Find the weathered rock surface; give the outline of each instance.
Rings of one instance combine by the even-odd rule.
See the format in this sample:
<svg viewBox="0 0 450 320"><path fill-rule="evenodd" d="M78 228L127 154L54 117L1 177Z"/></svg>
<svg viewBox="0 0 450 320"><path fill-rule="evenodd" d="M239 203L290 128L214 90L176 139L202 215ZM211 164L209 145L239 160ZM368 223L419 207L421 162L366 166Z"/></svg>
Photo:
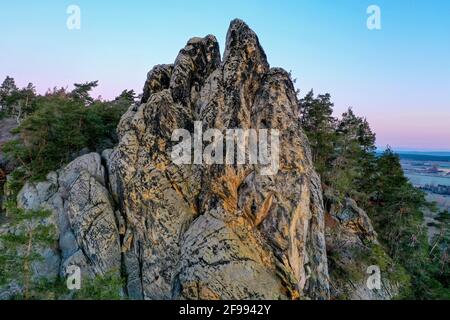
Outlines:
<svg viewBox="0 0 450 320"><path fill-rule="evenodd" d="M346 198L342 206L339 202L327 201L331 202L326 214L325 225L326 243L329 265L331 299L369 300L386 300L391 299L399 293L399 285L395 279L396 267L377 241L377 235L373 228L370 220L364 210L358 207L354 200ZM368 288L367 281L371 274L367 272L368 266L376 266L380 268L380 289Z"/></svg>
<svg viewBox="0 0 450 320"><path fill-rule="evenodd" d="M52 248L44 248L38 253L44 257L44 261L34 262L33 271L36 277L45 277L53 280L59 275L65 277L67 265L75 265L80 267L82 276L90 277L104 274L111 271L119 272L121 267L119 233L114 212L114 204L105 185L105 170L97 153L91 153L78 158L59 171L48 174L46 181L35 183L28 182L19 193L17 200L18 207L28 210L49 210L53 214L40 223L44 225L53 224L57 232L56 237L59 244ZM12 232L13 230L7 228L4 232Z"/></svg>

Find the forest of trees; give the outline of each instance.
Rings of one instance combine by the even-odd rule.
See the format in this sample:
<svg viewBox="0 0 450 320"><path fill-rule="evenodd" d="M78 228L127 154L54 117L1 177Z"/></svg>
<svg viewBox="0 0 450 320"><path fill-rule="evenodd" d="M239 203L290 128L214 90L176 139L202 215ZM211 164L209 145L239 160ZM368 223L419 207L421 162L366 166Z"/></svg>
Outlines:
<svg viewBox="0 0 450 320"><path fill-rule="evenodd" d="M412 282L401 291L401 298L422 299L450 299L450 290L449 286L450 276L449 243L450 235L449 212L439 212L440 225L440 233L429 243L427 235L427 228L423 216L423 210L436 210L433 204L426 201L424 193L413 187L404 175L399 158L389 147L381 154L376 154L375 136L365 118L356 116L351 108L344 113L340 119L333 117L333 105L329 94L315 96L312 90L300 101L301 117L300 121L311 143L313 159L317 170L321 176L326 202L327 196L339 200L351 196L368 214L384 248L394 261L404 267L410 276Z"/></svg>
<svg viewBox="0 0 450 320"><path fill-rule="evenodd" d="M116 98L112 101L102 101L91 97L90 92L98 85L97 81L80 84L74 84L74 88L71 92L64 88L56 88L47 91L46 95L37 95L33 85L29 84L26 88L18 89L15 84L14 79L7 77L0 88L0 117L14 117L17 121L19 126L15 131L20 137L3 145L3 152L16 161L25 179L43 179L48 172L57 168L75 158L79 152L85 149L98 152L113 146L117 141L115 129L121 116L136 98L133 90L125 90Z"/></svg>
<svg viewBox="0 0 450 320"><path fill-rule="evenodd" d="M30 271L32 263L43 259L39 253L42 247L55 246L57 242L54 236L55 230L39 223L52 213L45 211L30 211L17 208L16 202L17 194L27 180L42 181L50 171L58 169L78 156L82 153L93 151L100 152L117 144L116 128L121 116L137 98L133 90L124 90L118 97L111 101L103 101L91 97L91 91L98 85L97 81L78 84L74 84L74 88L71 92L64 88L55 88L42 95L37 94L31 82L27 87L21 89L17 87L13 78L7 77L0 87L0 118L13 118L17 123L17 127L14 131L17 137L1 146L1 152L5 154L11 171L7 180L0 178L0 196L4 201L0 205L8 213L6 221L17 229L15 234L0 235L0 287L12 281L23 288L23 295L17 299L51 299L60 296L75 294L68 292L62 279L52 282L33 279ZM123 280L108 274L103 277L98 277L87 283L71 298L80 299L119 299ZM3 195L3 185L6 181L8 194ZM5 216L0 208L0 224Z"/></svg>
<svg viewBox="0 0 450 320"><path fill-rule="evenodd" d="M401 293L401 298L429 299L450 298L449 241L449 214L444 212L439 215L441 232L429 243L423 216L423 209L435 210L425 199L425 194L412 186L404 176L398 156L389 148L382 154L376 154L375 136L366 120L349 109L338 119L333 116L333 104L329 94L315 96L312 90L300 100L301 124L311 143L313 160L322 180L326 203L331 196L337 201L341 201L346 197L352 197L369 215L383 247L393 260L404 268L411 277L411 282ZM72 92L63 88L50 90L43 95L37 94L32 83L23 88L17 88L13 78L7 77L0 87L0 119L4 117L14 118L19 126L14 130L18 137L3 146L3 151L15 165L15 170L9 173L8 186L11 211L15 210L17 220L30 219L32 214L14 209L14 198L26 180L42 180L48 172L59 168L76 157L84 150L101 152L117 143L116 128L122 114L137 98L134 92L125 90L112 102L91 98L91 90L97 86L97 81L74 85ZM51 241L51 230L40 230L33 222L19 239L4 239L14 251L15 245L22 245L34 239L44 242ZM30 281L27 270L31 257L25 256L19 263L24 271L24 282ZM6 249L0 257L0 265L9 261L13 251ZM9 265L8 271L18 270L17 264ZM93 291L100 295L98 285L93 285ZM121 284L115 280L107 283ZM106 292L118 292L114 289Z"/></svg>

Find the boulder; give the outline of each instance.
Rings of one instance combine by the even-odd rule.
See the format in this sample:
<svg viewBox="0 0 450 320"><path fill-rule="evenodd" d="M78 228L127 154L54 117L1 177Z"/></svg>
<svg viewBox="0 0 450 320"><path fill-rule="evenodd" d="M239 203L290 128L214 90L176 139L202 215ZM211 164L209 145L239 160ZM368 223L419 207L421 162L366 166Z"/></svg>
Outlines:
<svg viewBox="0 0 450 320"><path fill-rule="evenodd" d="M392 261L377 240L377 235L373 228L370 220L365 211L359 207L353 199L347 197L342 204L338 201L327 200L330 205L326 214L325 225L326 245L329 264L331 299L367 300L389 300L393 298L399 293L401 284L397 281L403 270ZM367 282L372 274L371 266L378 268L380 272L380 288L375 288L368 286Z"/></svg>
<svg viewBox="0 0 450 320"><path fill-rule="evenodd" d="M45 224L53 224L57 231L58 246L51 248L44 248L38 253L45 259L34 264L34 271L35 277L55 278L59 275L65 276L67 266L75 264L81 268L82 275L90 277L104 274L111 271L119 272L121 267L121 259L119 233L115 215L115 205L105 184L105 169L102 164L100 155L96 153L90 153L79 157L57 172L52 172L47 175L47 180L37 183L27 182L18 195L17 200L18 207L27 210L49 210L52 214L41 222Z"/></svg>

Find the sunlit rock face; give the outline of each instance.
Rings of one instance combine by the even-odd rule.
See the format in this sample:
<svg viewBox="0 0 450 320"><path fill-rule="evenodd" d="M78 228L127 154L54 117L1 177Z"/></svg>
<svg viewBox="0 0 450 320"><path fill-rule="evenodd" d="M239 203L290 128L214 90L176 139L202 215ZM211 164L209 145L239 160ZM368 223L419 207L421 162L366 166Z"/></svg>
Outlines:
<svg viewBox="0 0 450 320"><path fill-rule="evenodd" d="M228 31L224 56L220 57L219 44L214 36L191 39L180 52L173 65L159 65L149 72L141 105L131 107L123 117L118 129L120 143L106 158L111 192L123 216L126 229L122 242L123 262L128 281L127 286L128 294L134 298L157 299L185 298L190 299L282 299L301 298L324 299L329 297L328 275L324 233L324 215L320 180L313 168L308 142L299 124L296 94L288 73L282 69L271 68L255 33L242 20L233 20ZM280 133L279 171L273 175L263 175L259 164L229 165L175 165L170 156L174 144L171 140L172 131L179 128L193 131L194 121L201 121L204 128L231 129L277 129Z"/></svg>

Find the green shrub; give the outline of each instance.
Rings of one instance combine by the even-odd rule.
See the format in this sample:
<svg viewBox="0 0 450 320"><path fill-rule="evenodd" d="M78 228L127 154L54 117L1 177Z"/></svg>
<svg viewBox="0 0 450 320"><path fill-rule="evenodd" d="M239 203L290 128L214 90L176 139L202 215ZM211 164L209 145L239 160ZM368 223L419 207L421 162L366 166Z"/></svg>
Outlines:
<svg viewBox="0 0 450 320"><path fill-rule="evenodd" d="M9 221L10 226L14 228L14 232L5 233L0 235L0 264L2 271L0 274L0 287L9 283L14 282L23 288L23 296L16 298L29 299L39 298L35 291L37 284L32 273L32 264L42 260L43 258L39 253L39 248L43 248L56 245L56 229L54 225L50 224L43 224L42 221L50 216L51 212L44 210L25 210L17 208L13 202L9 202L7 208L10 220Z"/></svg>
<svg viewBox="0 0 450 320"><path fill-rule="evenodd" d="M95 102L87 107L80 101L68 99L67 97L51 96L47 97L38 97L36 111L26 118L19 127L20 139L8 142L3 148L4 152L14 158L25 172L25 177L34 180L43 180L48 172L57 169L77 156L82 149L99 152L106 148L111 147L117 142L115 129L127 105L123 103L117 103Z"/></svg>
<svg viewBox="0 0 450 320"><path fill-rule="evenodd" d="M117 271L111 271L102 276L96 276L95 278L82 281L80 290L75 292L73 298L79 300L119 300L123 298L122 293L124 285L125 285L124 280L118 273Z"/></svg>

